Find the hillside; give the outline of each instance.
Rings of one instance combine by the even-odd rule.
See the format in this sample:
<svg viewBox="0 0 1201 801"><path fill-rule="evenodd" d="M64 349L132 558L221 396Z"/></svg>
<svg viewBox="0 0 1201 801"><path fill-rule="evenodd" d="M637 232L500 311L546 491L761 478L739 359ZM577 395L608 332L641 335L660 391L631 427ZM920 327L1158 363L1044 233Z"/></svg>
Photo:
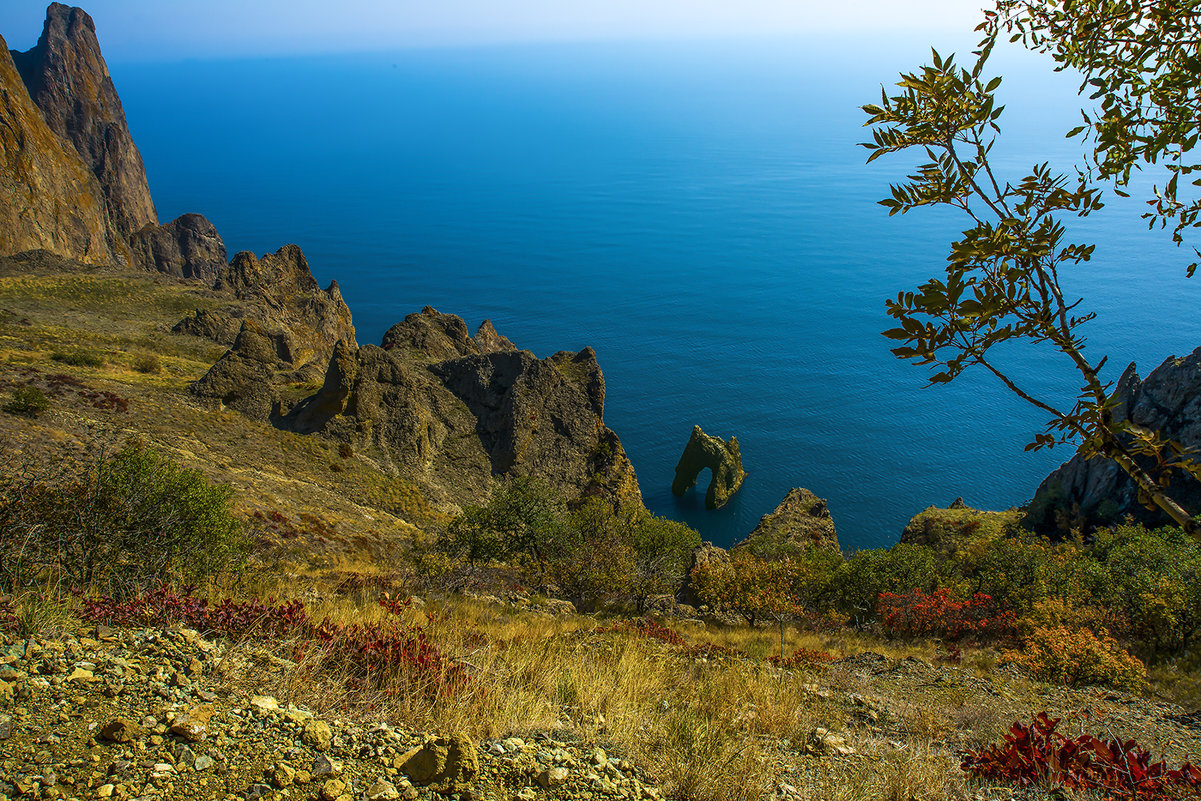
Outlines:
<svg viewBox="0 0 1201 801"><path fill-rule="evenodd" d="M606 383L592 348L538 358L484 322L474 333L455 314L415 308L374 343L361 343L337 283L321 288L298 246L232 256L209 221L193 213L161 226L89 16L53 3L37 48L0 59L4 210L12 219L0 241L0 491L0 801L12 799L582 799L996 799L1103 795L1160 800L1199 796L1201 742L1201 546L1174 530L1151 530L1120 517L1084 538L1077 524L1049 539L1022 529L1024 510L982 512L959 502L918 512L893 547L843 553L826 501L797 487L734 548L716 549L684 525L649 514L619 437L604 422ZM1154 373L1133 389L1150 398L1165 380ZM739 445L704 437L734 465ZM1046 521L1073 523L1048 503ZM730 466L728 493L744 473Z"/></svg>

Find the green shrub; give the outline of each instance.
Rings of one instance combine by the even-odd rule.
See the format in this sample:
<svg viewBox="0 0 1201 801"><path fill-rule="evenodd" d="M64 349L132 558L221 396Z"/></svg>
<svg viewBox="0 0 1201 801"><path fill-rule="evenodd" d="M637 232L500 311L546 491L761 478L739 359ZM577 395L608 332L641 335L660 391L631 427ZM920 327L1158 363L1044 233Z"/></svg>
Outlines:
<svg viewBox="0 0 1201 801"><path fill-rule="evenodd" d="M11 586L53 574L72 586L129 597L163 580L194 583L220 572L240 570L249 551L249 542L231 511L231 487L209 483L201 472L181 466L150 448L129 444L113 454L101 457L86 469L82 478L44 483L24 477L7 476L0 485L0 553L6 582Z"/></svg>
<svg viewBox="0 0 1201 801"><path fill-rule="evenodd" d="M11 400L4 406L4 410L11 414L33 417L37 417L49 408L50 403L43 391L35 387L25 386L14 390Z"/></svg>
<svg viewBox="0 0 1201 801"><path fill-rule="evenodd" d="M162 370L160 359L156 354L148 353L144 353L135 357L132 365L134 370L141 373L148 374L156 374Z"/></svg>
<svg viewBox="0 0 1201 801"><path fill-rule="evenodd" d="M75 351L68 353L57 351L52 353L50 358L55 361L72 366L78 366L99 367L104 365L104 361L102 357L94 353L87 351Z"/></svg>

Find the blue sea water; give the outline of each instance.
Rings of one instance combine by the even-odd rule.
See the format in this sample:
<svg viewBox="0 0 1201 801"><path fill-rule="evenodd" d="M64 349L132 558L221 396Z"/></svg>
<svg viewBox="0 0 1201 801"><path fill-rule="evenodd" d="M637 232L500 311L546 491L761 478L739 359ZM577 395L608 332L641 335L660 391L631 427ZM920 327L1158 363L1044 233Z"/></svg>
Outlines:
<svg viewBox="0 0 1201 801"><path fill-rule="evenodd" d="M111 65L163 221L190 210L208 215L233 251L269 252L290 241L302 246L319 281L337 279L352 310L361 342L377 342L388 326L428 304L476 324L489 317L501 333L540 356L594 346L608 385L606 419L630 453L649 509L688 522L722 546L741 538L793 487L804 486L828 500L845 550L892 544L911 514L959 496L982 508L1004 508L1028 500L1043 475L1071 455L1066 449L1024 454L1023 447L1046 421L986 375L967 374L949 386L924 388L925 372L890 356L884 300L940 272L949 242L965 221L946 211L890 217L875 202L904 174L905 162L882 159L866 167L860 104L878 99L880 86L927 57L926 43L843 40L552 45L427 50L282 59ZM1132 359L1144 370L1201 345L1201 279L1184 280L1185 254L1145 229L1132 200L1072 228L1099 245L1096 260L1065 280L1096 312L1089 347L1110 355L1111 379ZM1049 158L1068 170L1077 151L1062 136L1077 118L1074 81L1019 53L1001 55L1007 118L997 160L1014 172ZM694 424L723 437L738 436L748 477L742 491L721 511L703 509L704 483L682 500L670 495L674 466ZM1065 402L1076 388L1061 358L1014 348L1006 360L1022 383Z"/></svg>

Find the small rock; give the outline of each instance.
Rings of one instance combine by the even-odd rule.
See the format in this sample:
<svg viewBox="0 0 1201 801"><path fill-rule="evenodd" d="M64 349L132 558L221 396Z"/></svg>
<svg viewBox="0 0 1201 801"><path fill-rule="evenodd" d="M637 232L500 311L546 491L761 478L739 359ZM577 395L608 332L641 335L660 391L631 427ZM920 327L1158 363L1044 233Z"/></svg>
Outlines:
<svg viewBox="0 0 1201 801"><path fill-rule="evenodd" d="M295 779L296 771L285 763L279 763L276 767L272 775L273 784L278 788L284 788L292 785Z"/></svg>
<svg viewBox="0 0 1201 801"><path fill-rule="evenodd" d="M214 713L213 707L208 704L202 704L190 708L184 713L176 718L171 728L172 732L191 742L198 742L205 739L207 731L207 724Z"/></svg>
<svg viewBox="0 0 1201 801"><path fill-rule="evenodd" d="M113 784L107 783L98 787L96 793L96 797L101 798L108 798L112 796L115 788Z"/></svg>
<svg viewBox="0 0 1201 801"><path fill-rule="evenodd" d="M323 754L318 754L314 759L312 767L310 772L313 777L318 777L332 775L337 775L340 771L339 767Z"/></svg>
<svg viewBox="0 0 1201 801"><path fill-rule="evenodd" d="M560 786L567 781L569 774L567 769L560 767L554 767L541 771L537 777L537 781L540 786L546 789L552 789Z"/></svg>
<svg viewBox="0 0 1201 801"><path fill-rule="evenodd" d="M328 749L332 740L332 732L328 724L320 720L312 719L305 722L302 732L302 742L319 751L324 751Z"/></svg>
<svg viewBox="0 0 1201 801"><path fill-rule="evenodd" d="M104 725L99 731L98 739L116 743L128 743L141 736L142 732L138 725L124 718L115 718Z"/></svg>
<svg viewBox="0 0 1201 801"><path fill-rule="evenodd" d="M72 673L66 677L65 681L70 682L90 682L95 680L94 674L89 670L79 667L75 667Z"/></svg>
<svg viewBox="0 0 1201 801"><path fill-rule="evenodd" d="M273 793L272 788L266 784L256 783L249 787L245 793L244 798L248 801L258 801L258 799L269 798Z"/></svg>
<svg viewBox="0 0 1201 801"><path fill-rule="evenodd" d="M253 696L250 700L250 704L255 710L261 714L265 714L279 712L280 708L276 698L269 696Z"/></svg>
<svg viewBox="0 0 1201 801"><path fill-rule="evenodd" d="M395 786L387 780L380 778L366 790L366 797L367 801L390 801L400 798L400 794Z"/></svg>
<svg viewBox="0 0 1201 801"><path fill-rule="evenodd" d="M209 755L201 755L196 757L193 767L195 771L203 771L213 767L214 761Z"/></svg>
<svg viewBox="0 0 1201 801"><path fill-rule="evenodd" d="M321 798L325 801L337 801L347 789L344 782L338 779L329 779L324 783L320 792Z"/></svg>

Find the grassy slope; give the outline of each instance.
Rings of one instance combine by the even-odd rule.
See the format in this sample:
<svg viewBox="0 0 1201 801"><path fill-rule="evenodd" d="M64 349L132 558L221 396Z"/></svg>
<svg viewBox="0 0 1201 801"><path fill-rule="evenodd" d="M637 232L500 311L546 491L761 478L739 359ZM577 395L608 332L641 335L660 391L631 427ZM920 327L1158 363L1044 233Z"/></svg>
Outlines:
<svg viewBox="0 0 1201 801"><path fill-rule="evenodd" d="M761 798L787 783L799 798L966 798L983 791L964 785L955 752L996 739L1009 723L1046 707L1060 714L1090 707L1105 710L1114 735L1131 736L1177 760L1201 752L1199 732L1166 720L1171 708L1103 693L1049 688L993 668L994 655L970 652L960 667L932 666L934 645L897 646L846 633L820 636L788 629L784 649L824 649L840 656L883 651L885 662L850 659L823 670L780 671L759 660L779 648L775 630L684 628L688 641L738 647L753 657L708 659L624 634L588 634L597 621L584 617L555 617L513 605L454 599L431 603L431 634L450 652L464 659L487 690L428 703L402 697L373 699L369 714L391 716L440 730L465 729L479 737L553 729L615 749L644 765L677 798ZM136 435L234 488L244 513L260 512L264 569L234 591L245 594L306 596L312 616L371 623L379 614L371 575L403 585L404 552L440 517L411 483L377 470L380 454L342 454L325 440L282 432L195 401L186 390L224 350L209 341L171 334L170 327L193 308L220 307L229 301L191 282L99 270L69 273L19 269L0 269L0 395L28 383L44 388L52 399L51 409L36 421L0 413L0 436L11 459L49 462L92 445ZM253 679L266 691L325 710L343 709L349 700L336 685L292 681L287 671L272 671ZM842 733L857 754L843 757L811 753L808 744L816 728ZM70 366L51 357L83 349L103 357L100 367ZM97 407L96 392L107 392L128 401L127 411ZM160 372L138 373L134 362L149 353L159 357Z"/></svg>

